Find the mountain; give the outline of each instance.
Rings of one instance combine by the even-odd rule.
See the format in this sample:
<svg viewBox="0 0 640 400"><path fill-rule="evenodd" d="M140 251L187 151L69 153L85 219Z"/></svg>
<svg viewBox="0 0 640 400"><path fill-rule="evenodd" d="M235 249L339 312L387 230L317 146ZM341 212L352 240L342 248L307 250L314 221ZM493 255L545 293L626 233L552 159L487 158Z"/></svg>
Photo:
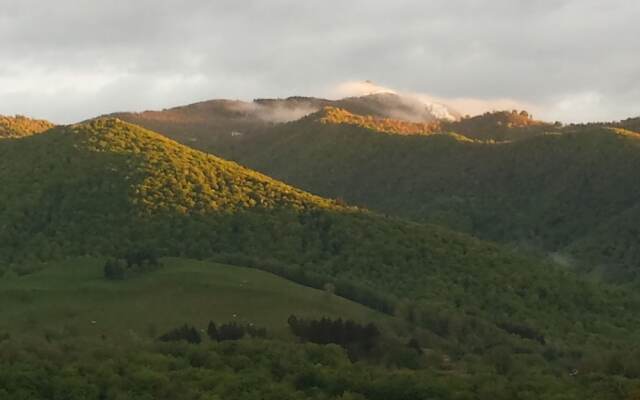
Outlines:
<svg viewBox="0 0 640 400"><path fill-rule="evenodd" d="M10 116L4 116L0 115L0 139L7 138L15 138L43 132L54 127L54 124L44 120L39 120L17 115L12 117Z"/></svg>
<svg viewBox="0 0 640 400"><path fill-rule="evenodd" d="M393 295L433 299L453 307L453 299L447 297L456 281L448 278L450 274L479 278L478 283L467 288L455 302L498 309L501 299L490 299L484 306L478 296L496 280L511 280L515 267L531 283L541 279L540 285L545 286L549 269L485 242L435 226L422 225L384 217L309 194L228 161L188 148L154 133L116 119L100 119L88 123L55 128L42 134L0 144L0 182L4 189L0 197L0 253L5 261L16 263L37 259L44 260L89 254L117 256L137 247L152 247L163 255L198 257L227 256L233 260L245 258L304 266L310 272L358 282ZM525 309L524 299L515 299Z"/></svg>
<svg viewBox="0 0 640 400"><path fill-rule="evenodd" d="M159 255L218 260L230 264L267 270L299 283L340 295L395 317L389 331L425 343L434 369L424 369L402 349L387 348L386 365L360 367L385 385L395 383L392 391L375 386L382 393L368 398L431 398L433 387L441 387L439 398L460 398L456 393L483 398L513 398L515 393L535 393L547 398L560 391L574 398L615 398L609 387L618 381L620 390L630 390L640 376L631 347L640 323L632 317L640 308L640 298L632 291L587 281L566 270L516 254L497 245L440 227L386 217L310 194L228 161L188 148L158 134L112 117L70 126L59 126L37 135L0 142L0 278L18 281L0 292L5 305L16 301L33 305L40 292L57 284L47 272L51 261L90 256L93 267L106 257L121 257L132 251L154 251ZM329 153L312 143L308 149L340 160L335 144L375 133L378 145L389 145L387 139L410 138L414 150L421 139L442 142L441 150L467 143L487 145L450 135L400 135L374 132L357 126L318 122L309 117L297 123L317 123L335 134L329 147L328 133L310 132L324 142ZM23 328L10 330L46 338L45 348L56 346L61 335L75 344L59 342L66 349L94 349L72 361L106 356L107 332L93 331L98 343L71 328L40 333L30 311ZM291 376L287 382L299 390L321 385L316 381L345 368L341 385L370 393L352 373L359 368L344 358L339 367L321 356L332 348L315 349L312 365L327 364L322 375ZM204 368L219 365L218 361L201 358L199 350L148 345L144 351L148 361L164 359L165 353L191 358L187 365ZM62 318L88 315L64 308L62 304L80 304L102 293L107 282L96 282L95 277L88 284L97 286L97 293L80 289L60 304ZM265 385L306 369L306 364L297 367L269 366ZM7 385L27 373L0 360L0 382ZM4 319L0 327L0 359L10 361L15 339L2 334L3 326L13 320ZM259 353L285 346L276 358L301 351L295 344L253 343ZM122 296L143 292L144 278L133 278L118 289ZM201 290L205 282L179 279L175 290ZM38 350L30 356L31 374L45 365ZM102 375L81 365L83 372L74 383ZM209 352L224 358L237 350L213 348ZM133 305L118 318L134 320L137 306ZM260 368L245 356L228 362ZM143 342L132 330L126 336L137 349ZM402 388L413 388L420 382L428 382L427 388L407 394ZM158 379L168 379L172 367L152 374ZM368 155L370 150L345 146L343 150ZM27 278L35 273L45 276L30 287ZM566 371L578 368L584 379L577 381ZM51 393L64 378L60 377L42 393ZM283 127L305 135L293 122ZM392 370L399 365L419 371ZM122 365L141 365L137 358ZM182 262L172 261L174 273Z"/></svg>
<svg viewBox="0 0 640 400"><path fill-rule="evenodd" d="M193 146L236 161L314 193L333 198L337 198L382 212L424 222L437 223L481 237L553 255L556 260L576 264L582 269L621 282L636 278L635 263L640 261L640 254L632 244L638 239L634 227L618 232L616 218L626 222L638 195L630 188L635 158L633 129L640 129L637 117L618 122L568 126L536 120L525 111L500 111L452 120L423 118L409 120L410 100L394 94L382 93L332 102L319 99L295 97L283 100L258 100L253 103L234 103L236 107L260 109L260 119L255 112L243 114L253 125L196 105L180 108L183 121L181 126L163 120L172 110L157 113L147 120L137 119L128 113L124 117ZM184 138L184 132L199 132L205 140L190 142ZM286 124L285 111L294 119L319 107L324 109ZM223 128L200 129L199 122L225 124ZM216 106L229 110L229 103L222 101ZM387 134L422 137L394 137ZM609 149L602 155L601 144ZM392 118L401 115L408 119Z"/></svg>
<svg viewBox="0 0 640 400"><path fill-rule="evenodd" d="M538 122L520 113L495 113L446 124L464 134L439 134L441 125L424 125L352 115L345 111L327 110L294 122L276 126L262 134L245 140L233 147L221 147L212 151L308 191L413 220L440 224L484 238L549 253L560 253L565 261L578 256L577 266L587 271L593 268L605 273L607 278L625 282L637 276L636 264L640 261L640 253L633 244L640 238L634 228L618 230L619 222L632 221L640 193L635 182L640 161L638 154L640 134L625 130L603 126L562 126ZM502 121L506 116L513 124L489 139L484 130L489 121ZM465 130L478 126L477 135Z"/></svg>
<svg viewBox="0 0 640 400"><path fill-rule="evenodd" d="M238 142L261 132L277 124L292 121L321 110L325 107L333 107L345 109L355 114L370 115L382 118L402 119L419 123L431 123L441 119L450 120L460 116L457 112L443 105L426 104L414 98L390 93L377 93L370 95L333 100L309 97L291 97L284 99L259 99L249 102L234 100L213 100L157 111L147 111L139 113L116 113L109 115L156 131L182 143L204 150L215 148L234 146Z"/></svg>
<svg viewBox="0 0 640 400"><path fill-rule="evenodd" d="M561 126L559 123L550 124L543 121L536 120L527 112L523 110L521 111L514 110L510 111L500 111L488 112L481 115L469 117L469 116L453 121L443 121L438 128L442 131L451 131L465 136L472 139L501 142L519 140L528 138L551 132L558 131Z"/></svg>

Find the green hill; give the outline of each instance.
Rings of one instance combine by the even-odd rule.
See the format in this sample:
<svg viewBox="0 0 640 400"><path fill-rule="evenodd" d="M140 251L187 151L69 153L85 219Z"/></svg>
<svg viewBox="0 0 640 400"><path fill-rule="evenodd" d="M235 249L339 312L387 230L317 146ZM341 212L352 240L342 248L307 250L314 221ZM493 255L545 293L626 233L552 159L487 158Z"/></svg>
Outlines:
<svg viewBox="0 0 640 400"><path fill-rule="evenodd" d="M83 255L121 257L132 249L154 249L159 255L224 260L229 263L270 270L311 287L334 287L339 295L393 313L411 327L428 346L447 356L461 385L472 386L476 380L500 382L499 395L508 398L528 384L538 394L561 387L572 392L594 391L602 398L614 393L597 382L631 388L640 374L630 349L640 324L633 316L640 308L638 297L633 292L584 281L567 271L514 254L499 247L447 229L382 216L316 197L233 163L180 145L155 133L116 119L100 119L83 124L55 128L41 134L0 143L0 253L4 278L21 275L17 300L40 302L40 290L30 284L57 285L55 272L30 275L32 264ZM462 144L452 135L426 136L449 147ZM567 371L578 366L585 376L579 383L567 379ZM145 288L145 279L122 282L134 291ZM357 138L352 131L342 132L342 126L325 124L339 135ZM151 272L160 282L170 278L172 270ZM81 306L72 306L70 315L88 316ZM190 315L194 323L210 312L199 310ZM185 290L198 294L198 285L191 279ZM90 294L93 282L78 282L78 286ZM102 296L105 283L95 283L96 297ZM435 366L442 379L450 365ZM174 314L169 313L157 323L164 326ZM122 321L131 321L128 310L123 310ZM357 133L369 135L369 130L357 128ZM381 138L400 136L375 133ZM4 288L11 298L11 283ZM211 279L201 275L195 280ZM414 135L406 138L425 139Z"/></svg>
<svg viewBox="0 0 640 400"><path fill-rule="evenodd" d="M414 132L411 136L370 121L358 122L332 119L320 114L276 127L231 149L221 147L220 154L296 186L325 197L338 198L385 213L424 222L441 224L488 239L548 253L556 252L568 256L582 256L578 265L590 268L607 265L608 278L619 279L622 272L625 281L637 273L627 268L640 262L640 255L631 244L640 239L632 227L616 232L617 220L631 221L640 193L634 183L639 165L638 148L640 137L633 132L598 126L571 126L546 134L537 133L529 138L505 142L470 140L465 136Z"/></svg>
<svg viewBox="0 0 640 400"><path fill-rule="evenodd" d="M17 115L12 117L10 116L4 116L0 115L0 139L21 137L43 132L54 127L54 124L44 120L39 120Z"/></svg>
<svg viewBox="0 0 640 400"><path fill-rule="evenodd" d="M154 133L114 119L107 119L74 126L57 128L43 134L0 145L0 182L5 189L0 198L1 254L6 262L15 263L36 259L45 260L76 255L121 255L135 247L151 247L163 255L198 257L239 256L290 265L304 265L307 270L348 280L354 279L366 285L417 298L433 298L442 301L451 294L452 286L463 287L448 278L451 273L478 277L480 284L463 290L461 301L478 306L478 296L496 281L511 279L515 268L523 274L541 275L531 261L514 256L494 245L440 228L409 223L346 207L301 191L227 161L187 148Z"/></svg>

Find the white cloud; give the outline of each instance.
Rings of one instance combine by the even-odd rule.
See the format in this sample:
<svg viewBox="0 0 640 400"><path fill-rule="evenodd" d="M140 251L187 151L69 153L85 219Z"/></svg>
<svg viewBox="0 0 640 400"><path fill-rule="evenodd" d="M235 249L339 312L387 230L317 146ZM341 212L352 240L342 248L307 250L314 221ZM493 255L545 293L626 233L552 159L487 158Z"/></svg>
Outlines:
<svg viewBox="0 0 640 400"><path fill-rule="evenodd" d="M67 121L85 118L90 114L126 109L138 110L215 98L282 97L292 95L319 95L330 83L370 79L408 93L422 93L471 114L491 109L528 108L538 115L563 120L613 119L639 114L640 93L636 84L640 61L635 38L639 36L640 2L621 0L564 0L550 1L498 0L399 0L385 3L366 0L316 2L292 0L214 0L115 0L108 2L93 0L0 0L0 113L17 112ZM597 93L600 100L596 103L584 93ZM385 88L348 88L343 89L373 91Z"/></svg>
<svg viewBox="0 0 640 400"><path fill-rule="evenodd" d="M489 111L518 109L519 111L525 109L533 113L541 111L540 107L536 105L512 99L498 98L442 97L426 93L418 93L391 88L387 86L380 85L371 81L347 81L338 84L325 91L329 97L336 98L351 96L359 96L380 93L392 93L401 95L408 98L420 101L422 103L435 107L433 111L440 114L441 118L450 118L452 117L442 105L450 107L462 115L476 115Z"/></svg>

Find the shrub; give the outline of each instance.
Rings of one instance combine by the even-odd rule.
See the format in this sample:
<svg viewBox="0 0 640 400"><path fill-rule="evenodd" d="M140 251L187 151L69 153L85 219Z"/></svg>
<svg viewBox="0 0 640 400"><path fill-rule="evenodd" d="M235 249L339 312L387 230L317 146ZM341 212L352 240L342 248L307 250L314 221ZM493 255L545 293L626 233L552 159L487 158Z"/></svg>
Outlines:
<svg viewBox="0 0 640 400"><path fill-rule="evenodd" d="M195 327L186 324L182 326L174 329L159 337L159 340L167 342L174 341L186 341L192 344L197 344L201 343L201 337L198 331Z"/></svg>

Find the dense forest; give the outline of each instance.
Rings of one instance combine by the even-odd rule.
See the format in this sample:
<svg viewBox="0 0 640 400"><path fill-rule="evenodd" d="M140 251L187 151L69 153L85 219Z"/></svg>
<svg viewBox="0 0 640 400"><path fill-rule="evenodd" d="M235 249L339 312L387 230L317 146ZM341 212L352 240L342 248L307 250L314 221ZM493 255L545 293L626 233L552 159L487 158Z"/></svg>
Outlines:
<svg viewBox="0 0 640 400"><path fill-rule="evenodd" d="M400 96L389 94L379 94L334 102L305 98L256 101L260 104L308 112L324 107L329 108L290 123L272 123L246 130L227 114L209 113L198 104L149 114L119 114L123 118L157 130L182 142L240 163L310 192L419 222L435 223L485 239L500 242L540 257L549 257L562 264L615 283L635 282L639 273L635 267L640 258L636 244L639 237L633 223L638 212L633 174L637 167L638 118L615 122L565 125L536 120L526 111L495 111L476 116L466 116L454 121L418 118ZM184 132L197 132L197 140L190 141ZM208 120L225 126L207 125ZM387 113L379 112L386 104Z"/></svg>
<svg viewBox="0 0 640 400"><path fill-rule="evenodd" d="M464 398L478 396L477 380L493 381L492 398L533 397L558 390L568 398L615 398L632 393L640 373L636 361L634 334L640 327L633 315L640 309L640 298L631 290L583 280L572 272L435 225L426 225L383 216L314 196L232 163L178 144L159 135L116 119L100 119L83 124L55 128L39 135L0 143L0 182L5 190L0 195L0 245L4 279L13 280L39 271L28 266L75 256L106 257L105 268L118 264L137 271L123 282L134 284L141 276L161 274L163 269L135 267L155 264L157 257L172 256L215 260L269 271L302 284L351 299L392 315L397 321L389 330L404 326L388 352L404 340L391 364L388 356L345 363L346 373L353 368L393 386L398 373L416 398ZM86 370L96 353L72 360L60 355L59 362L76 365L37 383L23 397L76 382L82 387L77 397L110 396L101 392L98 371ZM350 378L338 384L324 374L283 381L290 392L316 390L318 398L395 398L382 389L364 389ZM19 369L9 356L0 379L14 382L16 374L50 370L39 344ZM173 371L184 371L186 380L199 365L168 367L161 350L152 344L138 355L158 360L155 379L171 379ZM428 372L420 372L426 362L418 354L424 347L441 354ZM452 379L465 389L442 389L448 370L453 364L458 371ZM9 336L3 342L10 355L22 339ZM78 339L77 352L103 346ZM337 379L344 371L336 366L326 372ZM456 145L457 139L438 135L437 140ZM197 385L194 380L192 398L202 398ZM50 346L67 346L64 336ZM20 393L20 386L9 386L9 394ZM365 363L365 369L348 366L353 362ZM129 378L128 373L115 369L117 375ZM121 284L122 279L109 280L113 285ZM432 377L424 383L421 373Z"/></svg>
<svg viewBox="0 0 640 400"><path fill-rule="evenodd" d="M637 149L640 144L640 134L627 130L598 125L569 125L565 127L540 123L518 112L495 113L447 124L452 127L478 124L479 133L493 122L499 123L508 116L512 128L503 127L522 139L501 141L499 136L489 139L481 135L471 139L458 133L436 134L432 133L396 134L406 130L407 123L349 117L348 113L328 109L328 114L317 114L292 123L279 125L261 135L238 142L236 146L214 148L213 151L296 186L327 197L343 199L349 203L417 221L439 224L486 239L505 243L542 256L548 255L565 264L617 283L635 281L638 275L636 267L640 257L636 243L640 237L633 226L638 212L637 204L638 192L634 174L640 165Z"/></svg>

